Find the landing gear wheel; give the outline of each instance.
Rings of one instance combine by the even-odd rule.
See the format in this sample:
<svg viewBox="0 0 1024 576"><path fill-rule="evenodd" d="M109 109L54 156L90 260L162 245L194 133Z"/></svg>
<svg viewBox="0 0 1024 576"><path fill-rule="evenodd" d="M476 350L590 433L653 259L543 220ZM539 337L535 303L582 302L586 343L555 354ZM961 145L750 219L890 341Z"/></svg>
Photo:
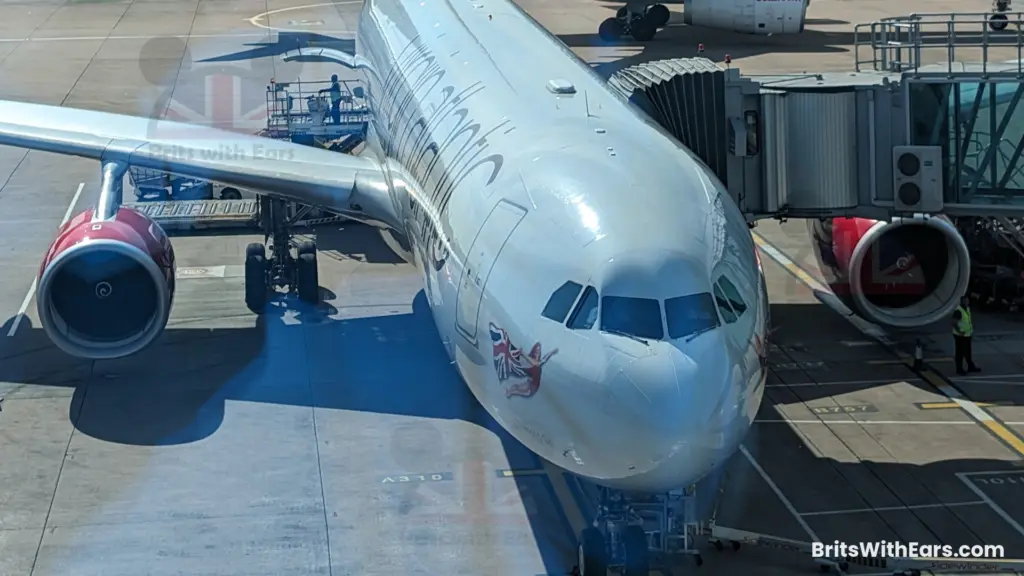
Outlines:
<svg viewBox="0 0 1024 576"><path fill-rule="evenodd" d="M315 254L309 253L300 253L296 265L296 277L299 299L304 302L315 305L319 303L319 288L317 263Z"/></svg>
<svg viewBox="0 0 1024 576"><path fill-rule="evenodd" d="M701 556L702 555L696 554L698 555L694 555L694 559L695 565L700 568L703 564L703 560Z"/></svg>
<svg viewBox="0 0 1024 576"><path fill-rule="evenodd" d="M632 37L637 41L644 42L652 40L657 32L657 28L652 23L645 19L639 19L631 24L631 28L630 32Z"/></svg>
<svg viewBox="0 0 1024 576"><path fill-rule="evenodd" d="M641 526L631 525L626 527L623 533L624 561L625 567L624 576L648 576L650 571L650 562L648 546L646 534Z"/></svg>
<svg viewBox="0 0 1024 576"><path fill-rule="evenodd" d="M646 9L644 18L657 28L665 27L669 21L670 17L670 11L664 4L656 4Z"/></svg>
<svg viewBox="0 0 1024 576"><path fill-rule="evenodd" d="M994 31L1002 31L1006 29L1008 25L1008 17L1004 14L998 13L994 13L989 18L989 24L990 28Z"/></svg>
<svg viewBox="0 0 1024 576"><path fill-rule="evenodd" d="M316 254L316 244L312 241L307 240L299 242L297 249L297 255L300 256L303 254Z"/></svg>
<svg viewBox="0 0 1024 576"><path fill-rule="evenodd" d="M608 18L601 23L599 27L598 34L601 40L608 42L612 42L620 40L625 31L621 22L615 18Z"/></svg>
<svg viewBox="0 0 1024 576"><path fill-rule="evenodd" d="M231 187L226 187L221 190L220 197L223 200L241 200L241 194L239 190L235 188Z"/></svg>
<svg viewBox="0 0 1024 576"><path fill-rule="evenodd" d="M593 527L587 527L581 533L578 546L578 568L581 576L606 576L608 568L605 541L600 531Z"/></svg>
<svg viewBox="0 0 1024 576"><path fill-rule="evenodd" d="M245 293L245 301L247 306L252 312L259 314L264 311L268 297L266 253L264 245L257 243L247 245L244 269Z"/></svg>

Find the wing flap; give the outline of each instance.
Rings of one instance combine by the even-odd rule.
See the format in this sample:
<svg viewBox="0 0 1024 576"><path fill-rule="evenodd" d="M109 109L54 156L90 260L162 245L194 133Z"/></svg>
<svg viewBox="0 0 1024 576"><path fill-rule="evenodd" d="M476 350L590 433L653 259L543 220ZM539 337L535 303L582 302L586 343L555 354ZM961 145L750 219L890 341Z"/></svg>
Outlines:
<svg viewBox="0 0 1024 576"><path fill-rule="evenodd" d="M164 171L274 195L340 212L351 212L357 196L366 205L388 209L391 199L375 197L388 192L381 167L373 160L277 140L196 125L125 115L12 101L0 101L0 144L105 161L121 161L133 166ZM393 220L393 214L365 214L370 218L388 222Z"/></svg>

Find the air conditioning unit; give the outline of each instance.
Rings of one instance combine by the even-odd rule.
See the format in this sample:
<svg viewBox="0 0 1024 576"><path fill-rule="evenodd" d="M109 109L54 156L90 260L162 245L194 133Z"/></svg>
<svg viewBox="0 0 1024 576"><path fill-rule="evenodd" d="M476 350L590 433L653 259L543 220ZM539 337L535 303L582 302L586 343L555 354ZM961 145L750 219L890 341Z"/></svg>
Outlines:
<svg viewBox="0 0 1024 576"><path fill-rule="evenodd" d="M894 207L897 212L936 213L943 211L943 196L944 188L941 146L895 146L892 151Z"/></svg>

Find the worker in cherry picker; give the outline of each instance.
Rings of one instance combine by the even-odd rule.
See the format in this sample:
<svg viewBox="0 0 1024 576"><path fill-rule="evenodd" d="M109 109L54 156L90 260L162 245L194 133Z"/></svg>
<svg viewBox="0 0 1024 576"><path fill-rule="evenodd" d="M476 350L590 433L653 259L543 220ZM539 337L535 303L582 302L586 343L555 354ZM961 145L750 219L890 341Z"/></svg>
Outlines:
<svg viewBox="0 0 1024 576"><path fill-rule="evenodd" d="M322 94L326 92L330 92L331 106L331 114L332 122L337 125L340 125L340 107L342 100L342 91L338 77L336 74L331 76L331 84L329 88L322 89L318 92Z"/></svg>
<svg viewBox="0 0 1024 576"><path fill-rule="evenodd" d="M962 376L970 372L981 372L979 368L973 363L972 344L973 326L968 296L963 296L961 302L953 316L954 354L955 365L957 374ZM963 369L966 360L967 370Z"/></svg>

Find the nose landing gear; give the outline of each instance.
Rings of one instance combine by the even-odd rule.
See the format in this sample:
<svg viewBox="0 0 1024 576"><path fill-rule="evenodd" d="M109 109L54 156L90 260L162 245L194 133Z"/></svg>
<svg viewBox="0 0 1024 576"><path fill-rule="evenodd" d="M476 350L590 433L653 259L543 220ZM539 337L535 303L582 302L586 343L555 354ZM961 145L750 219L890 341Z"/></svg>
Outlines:
<svg viewBox="0 0 1024 576"><path fill-rule="evenodd" d="M619 41L623 36L629 36L638 41L645 42L653 39L658 29L666 26L670 18L670 12L664 4L654 4L639 10L637 5L628 5L618 10L615 17L607 19L601 23L598 32L600 39L609 42Z"/></svg>

